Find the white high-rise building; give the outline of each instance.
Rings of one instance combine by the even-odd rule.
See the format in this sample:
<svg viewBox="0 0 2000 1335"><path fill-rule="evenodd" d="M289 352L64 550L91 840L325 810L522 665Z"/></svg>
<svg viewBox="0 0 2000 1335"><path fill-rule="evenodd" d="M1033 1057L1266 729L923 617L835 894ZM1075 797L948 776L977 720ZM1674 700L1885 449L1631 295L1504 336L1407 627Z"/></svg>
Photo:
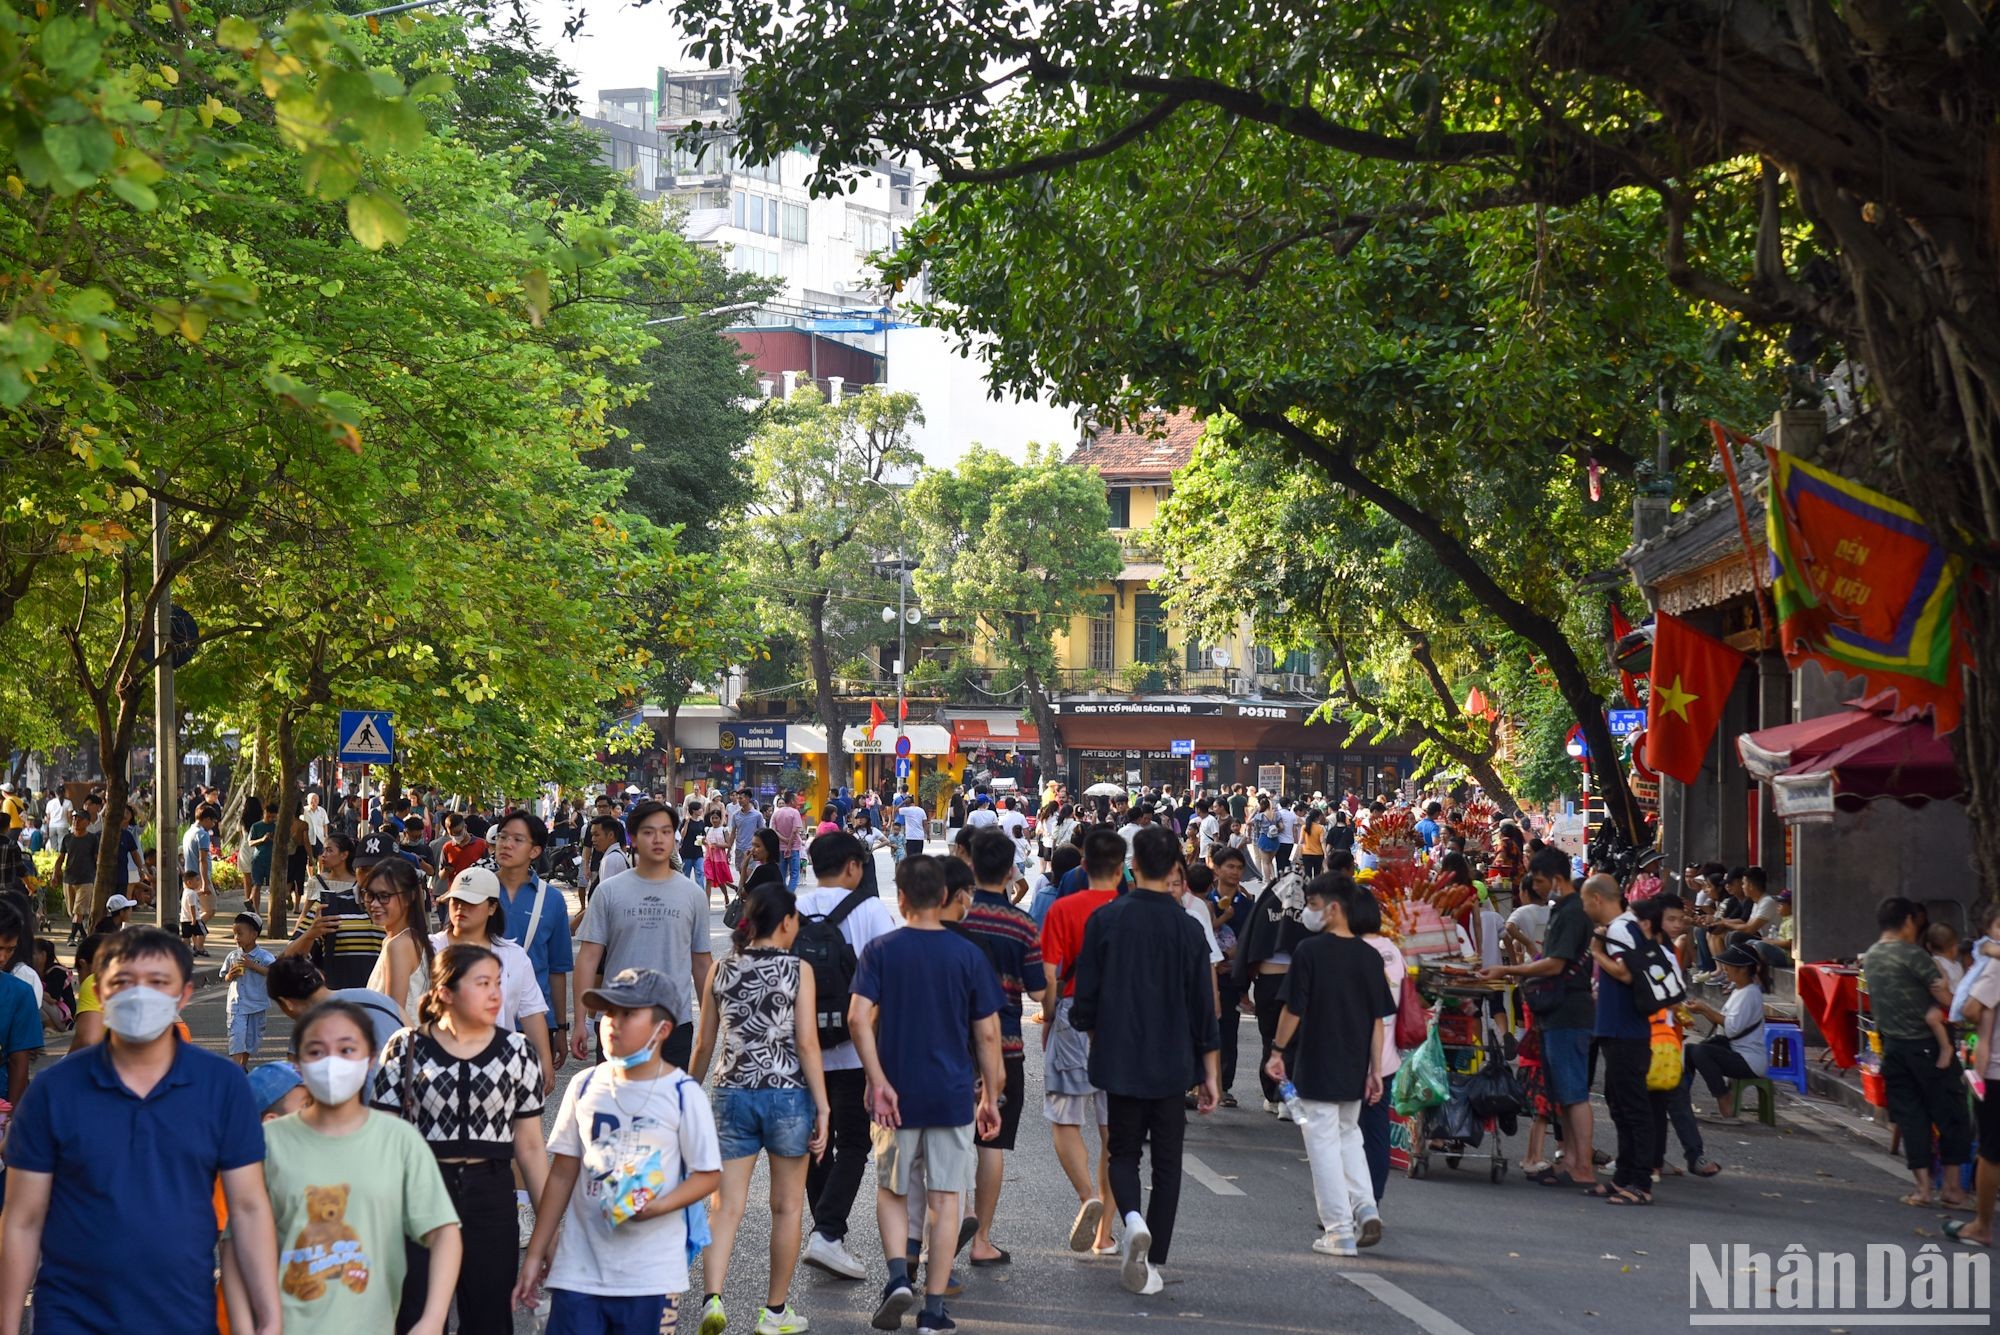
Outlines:
<svg viewBox="0 0 2000 1335"><path fill-rule="evenodd" d="M815 199L806 187L816 161L811 154L789 149L768 165L741 163L729 130L737 115L738 70L661 71L654 87L604 89L582 118L603 139L603 161L628 174L641 199L669 201L684 213L686 234L698 245L724 250L731 268L771 278L782 286L768 304L731 322L730 329L764 379L778 385L786 371L830 389L836 377L849 386L878 382L917 393L927 418L915 442L932 464L948 464L975 441L1017 455L1028 440L1072 442L1078 433L1073 414L1046 401L989 399L980 362L957 355L944 333L900 322L897 298L879 280L872 258L896 248L921 206L929 178L919 169L885 160L863 172L855 192ZM697 123L706 128L695 146L681 143L684 132Z"/></svg>

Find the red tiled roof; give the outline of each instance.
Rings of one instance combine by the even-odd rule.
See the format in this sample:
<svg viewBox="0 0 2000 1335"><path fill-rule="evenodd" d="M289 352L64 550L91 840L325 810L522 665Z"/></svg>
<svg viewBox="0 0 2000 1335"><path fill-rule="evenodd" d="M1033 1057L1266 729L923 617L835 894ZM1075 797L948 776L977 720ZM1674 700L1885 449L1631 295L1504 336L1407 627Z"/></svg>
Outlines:
<svg viewBox="0 0 2000 1335"><path fill-rule="evenodd" d="M1073 451L1068 462L1090 467L1108 479L1167 480L1176 469L1188 463L1205 426L1190 412L1182 411L1169 415L1148 415L1136 427L1099 433Z"/></svg>

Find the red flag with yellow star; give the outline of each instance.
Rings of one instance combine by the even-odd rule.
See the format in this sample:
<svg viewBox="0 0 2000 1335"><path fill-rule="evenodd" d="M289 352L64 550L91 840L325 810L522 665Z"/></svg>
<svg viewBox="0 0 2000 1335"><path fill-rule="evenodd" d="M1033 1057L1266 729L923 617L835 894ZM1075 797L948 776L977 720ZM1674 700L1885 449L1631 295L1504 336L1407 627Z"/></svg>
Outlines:
<svg viewBox="0 0 2000 1335"><path fill-rule="evenodd" d="M1687 784L1697 777L1737 675L1746 661L1745 655L1674 616L1661 613L1656 619L1646 737L1646 757L1649 767Z"/></svg>

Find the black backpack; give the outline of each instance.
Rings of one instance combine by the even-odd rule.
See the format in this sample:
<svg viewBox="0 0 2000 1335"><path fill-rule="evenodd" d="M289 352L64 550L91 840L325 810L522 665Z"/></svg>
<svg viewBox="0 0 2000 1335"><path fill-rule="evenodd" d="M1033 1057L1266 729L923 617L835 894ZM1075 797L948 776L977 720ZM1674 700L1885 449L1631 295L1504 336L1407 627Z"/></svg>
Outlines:
<svg viewBox="0 0 2000 1335"><path fill-rule="evenodd" d="M1649 1016L1680 1003L1686 998L1687 992L1683 976L1664 946L1658 941L1641 937L1635 948L1622 952L1621 959L1631 974L1631 990L1635 1006L1641 1014Z"/></svg>
<svg viewBox="0 0 2000 1335"><path fill-rule="evenodd" d="M850 1040L848 1013L851 989L857 968L857 954L839 928L846 918L862 904L878 896L871 886L857 887L830 912L819 916L803 914L791 953L812 969L815 983L819 1040L822 1052Z"/></svg>

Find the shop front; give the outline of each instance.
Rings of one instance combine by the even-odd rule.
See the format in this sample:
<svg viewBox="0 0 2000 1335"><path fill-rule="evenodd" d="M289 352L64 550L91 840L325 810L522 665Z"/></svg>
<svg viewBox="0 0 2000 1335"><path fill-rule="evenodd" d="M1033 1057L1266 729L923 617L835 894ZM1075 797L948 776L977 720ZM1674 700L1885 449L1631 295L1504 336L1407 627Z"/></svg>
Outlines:
<svg viewBox="0 0 2000 1335"><path fill-rule="evenodd" d="M1040 734L1036 726L1013 713L990 711L980 714L954 714L948 721L958 752L964 759L962 782L969 788L996 783L1030 795L1040 788L1039 758Z"/></svg>
<svg viewBox="0 0 2000 1335"><path fill-rule="evenodd" d="M950 728L934 724L910 724L900 729L890 723L876 726L872 738L866 725L850 725L843 732L843 746L852 760L850 781L855 791L870 790L880 793L907 792L916 794L925 770L939 766L958 753ZM898 740L908 738L909 746L899 751Z"/></svg>
<svg viewBox="0 0 2000 1335"><path fill-rule="evenodd" d="M1237 783L1290 795L1342 794L1350 787L1362 797L1394 794L1413 770L1408 750L1391 740L1351 751L1345 723L1308 721L1316 707L1303 703L1192 698L1180 699L1063 699L1057 704L1072 793L1101 781L1137 788L1186 788L1191 781L1204 788L1223 789ZM1192 742L1192 758L1176 751L1175 742Z"/></svg>
<svg viewBox="0 0 2000 1335"><path fill-rule="evenodd" d="M727 768L727 779L732 791L748 786L760 802L775 796L780 786L780 776L787 763L786 725L779 722L739 722L723 724L718 729L717 757Z"/></svg>

